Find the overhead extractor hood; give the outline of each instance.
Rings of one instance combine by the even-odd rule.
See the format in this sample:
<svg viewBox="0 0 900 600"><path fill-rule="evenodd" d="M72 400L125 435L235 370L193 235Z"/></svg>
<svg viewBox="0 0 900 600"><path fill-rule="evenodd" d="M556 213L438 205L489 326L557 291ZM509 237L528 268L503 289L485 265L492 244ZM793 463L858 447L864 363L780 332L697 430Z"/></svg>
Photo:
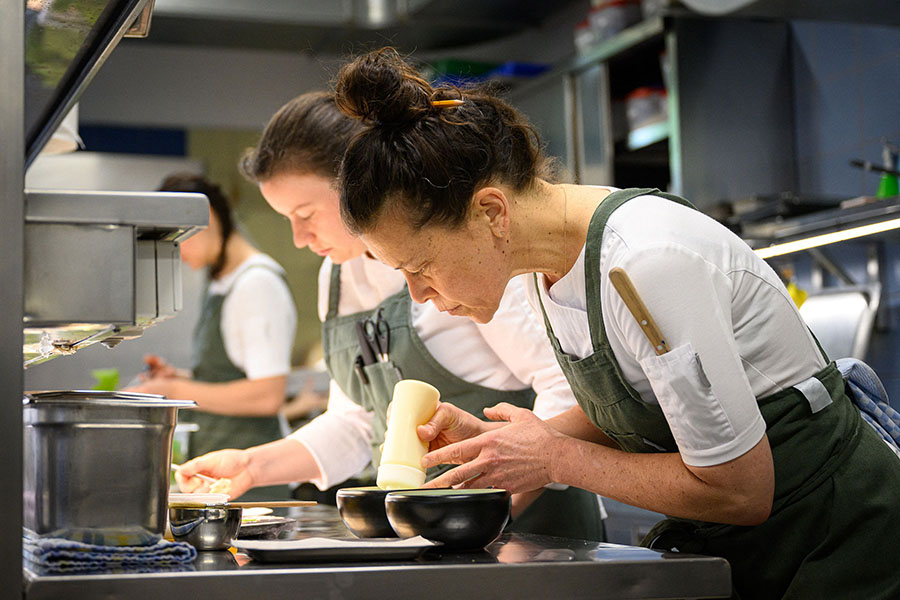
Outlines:
<svg viewBox="0 0 900 600"><path fill-rule="evenodd" d="M480 44L539 27L554 16L577 5L587 10L588 2L584 0L448 0L259 0L157 0L150 43L209 46L307 52L322 55L345 57L348 53L389 45L420 56L424 53Z"/></svg>
<svg viewBox="0 0 900 600"><path fill-rule="evenodd" d="M25 191L23 360L26 367L101 341L111 348L125 339L137 337L145 328L170 317L181 309L181 269L179 243L208 224L208 201L202 194L45 190ZM146 29L153 0L27 0L25 15L25 163L32 162L118 42L134 25Z"/></svg>

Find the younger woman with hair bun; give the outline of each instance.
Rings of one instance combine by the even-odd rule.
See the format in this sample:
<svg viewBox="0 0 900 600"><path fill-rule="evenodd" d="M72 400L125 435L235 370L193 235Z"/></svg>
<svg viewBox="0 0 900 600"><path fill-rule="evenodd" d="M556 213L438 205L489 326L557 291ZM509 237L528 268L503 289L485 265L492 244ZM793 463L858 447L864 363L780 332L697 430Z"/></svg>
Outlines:
<svg viewBox="0 0 900 600"><path fill-rule="evenodd" d="M278 414L285 401L287 376L291 368L290 358L296 324L296 311L283 269L272 258L256 249L236 228L229 201L219 186L202 176L189 173L178 173L167 177L160 187L160 191L203 193L208 198L210 207L209 226L180 245L182 261L194 270L207 269L209 278L201 314L194 331L193 362L190 372L177 369L158 356L145 356L148 369L143 382L130 390L197 401L198 408L180 413L180 421L198 423L199 429L191 434L189 446L190 458L223 448L244 448L280 439L284 432ZM251 491L244 499L267 499L290 498L288 486L280 485Z"/></svg>
<svg viewBox="0 0 900 600"><path fill-rule="evenodd" d="M529 272L529 301L543 320L561 366L580 405L546 422L523 408L500 403L484 412L503 427L482 427L473 419L465 436L457 425L468 417L445 403L418 434L433 447L422 465L452 463L461 465L428 483L432 486L461 485L478 473L477 484L524 492L555 482L577 486L619 501L672 516L654 527L644 542L653 547L722 556L731 562L734 587L741 598L900 598L900 579L891 553L872 551L875 540L900 540L900 466L889 448L862 419L846 395L842 377L811 335L777 275L740 239L682 199L656 190L556 184L545 178L539 139L524 117L507 103L485 91L430 87L393 49L384 49L361 56L343 67L336 83L337 105L367 127L349 145L340 170L341 210L345 222L377 258L403 273L413 300L490 323L510 278ZM610 270L623 269L665 337L658 353L610 281Z"/></svg>
<svg viewBox="0 0 900 600"><path fill-rule="evenodd" d="M387 407L400 370L404 377L426 381L440 390L443 401L452 402L476 423L479 431L485 426L471 414L482 416L484 407L504 402L533 409L547 419L575 405L574 397L544 334L540 320L529 308L521 280L505 285L495 320L483 325L433 306L412 304L401 274L369 256L363 243L349 234L340 219L338 192L334 184L345 148L363 127L340 112L331 93L308 93L291 100L271 118L257 146L246 152L240 167L247 179L258 183L261 193L271 207L290 221L295 245L326 257L319 275L319 313L322 320L323 351L331 379L327 411L285 439L252 448L214 452L186 463L176 476L185 492L205 487L193 475L199 473L231 479L235 493L254 486L293 481L310 481L324 491L359 473L371 460L377 465L385 432ZM598 496L573 487L555 486L514 497L512 531L603 541L604 533ZM357 324L379 314L391 332L383 360L363 360ZM442 471L434 467L427 476L435 477Z"/></svg>

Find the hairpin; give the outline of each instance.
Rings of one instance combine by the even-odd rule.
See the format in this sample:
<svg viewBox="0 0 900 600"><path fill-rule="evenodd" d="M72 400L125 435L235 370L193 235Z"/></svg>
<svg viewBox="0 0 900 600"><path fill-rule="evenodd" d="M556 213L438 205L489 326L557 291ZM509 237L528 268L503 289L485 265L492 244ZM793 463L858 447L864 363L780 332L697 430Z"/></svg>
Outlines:
<svg viewBox="0 0 900 600"><path fill-rule="evenodd" d="M460 105L464 103L464 100L460 99L448 99L444 100L435 100L431 101L431 106L441 108L450 107L455 107Z"/></svg>

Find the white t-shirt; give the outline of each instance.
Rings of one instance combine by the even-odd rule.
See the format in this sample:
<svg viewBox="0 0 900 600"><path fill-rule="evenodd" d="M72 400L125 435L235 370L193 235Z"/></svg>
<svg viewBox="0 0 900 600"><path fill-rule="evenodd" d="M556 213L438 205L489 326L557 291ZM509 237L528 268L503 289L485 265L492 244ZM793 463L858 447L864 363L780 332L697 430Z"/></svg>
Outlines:
<svg viewBox="0 0 900 600"><path fill-rule="evenodd" d="M465 317L441 313L431 304L412 304L411 313L413 327L433 357L450 372L468 382L499 390L518 390L532 387L537 394L533 411L543 420L575 406L575 399L556 360L542 321L528 305L522 278L516 278L507 288L495 317L489 324L479 324ZM332 380L327 411L291 435L309 449L318 465L323 478L312 481L321 489L326 489L356 474L365 467L371 458L372 414L348 398L336 383ZM405 280L401 273L377 261L363 256L341 264L341 289L338 314L343 315L372 309L385 299L404 288ZM327 311L332 262L326 258L319 273L319 315L324 321Z"/></svg>
<svg viewBox="0 0 900 600"><path fill-rule="evenodd" d="M743 241L703 213L656 196L642 196L629 201L612 214L603 233L599 267L602 316L610 345L627 381L647 404L660 404L686 464L704 466L721 464L747 453L763 436L766 426L755 399L793 386L823 368L826 363L777 274ZM699 358L713 392L707 397L678 397L673 405L661 404L653 393L667 382L652 382L640 364L656 353L607 276L612 267L624 268L671 349L690 343ZM583 249L574 267L547 290L546 280L539 275L540 294L555 333L564 351L581 359L593 353L586 309ZM529 302L540 312L533 281L528 287ZM709 423L711 414L717 415L715 431L699 424Z"/></svg>
<svg viewBox="0 0 900 600"><path fill-rule="evenodd" d="M254 254L225 276L210 282L208 294L226 295L222 309L220 325L227 357L252 380L288 374L291 368L291 353L297 321L296 310L289 288L281 275L285 272L272 258L264 254Z"/></svg>

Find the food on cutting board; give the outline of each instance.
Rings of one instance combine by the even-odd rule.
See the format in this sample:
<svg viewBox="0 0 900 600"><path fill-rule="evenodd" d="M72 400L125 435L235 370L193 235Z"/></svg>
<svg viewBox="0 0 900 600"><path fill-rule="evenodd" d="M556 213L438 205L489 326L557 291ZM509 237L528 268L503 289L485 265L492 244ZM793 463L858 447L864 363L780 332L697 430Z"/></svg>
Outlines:
<svg viewBox="0 0 900 600"><path fill-rule="evenodd" d="M228 478L220 478L210 485L209 493L213 493L226 494L230 494L231 486L231 480Z"/></svg>

